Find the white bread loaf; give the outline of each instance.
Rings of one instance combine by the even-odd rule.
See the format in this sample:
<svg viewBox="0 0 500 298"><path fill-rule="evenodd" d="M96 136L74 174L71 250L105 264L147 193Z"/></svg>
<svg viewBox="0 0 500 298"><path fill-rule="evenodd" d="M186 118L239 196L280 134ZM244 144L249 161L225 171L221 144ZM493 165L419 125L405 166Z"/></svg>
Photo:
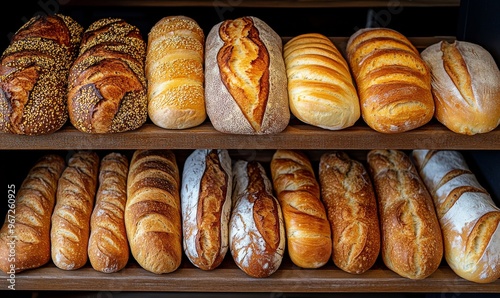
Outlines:
<svg viewBox="0 0 500 298"><path fill-rule="evenodd" d="M444 238L445 258L452 270L464 279L479 283L488 283L497 280L500 276L500 209L496 206L487 190L481 186L476 177L470 170L463 156L460 152L452 150L413 150L412 155L421 176L432 196L434 201Z"/></svg>

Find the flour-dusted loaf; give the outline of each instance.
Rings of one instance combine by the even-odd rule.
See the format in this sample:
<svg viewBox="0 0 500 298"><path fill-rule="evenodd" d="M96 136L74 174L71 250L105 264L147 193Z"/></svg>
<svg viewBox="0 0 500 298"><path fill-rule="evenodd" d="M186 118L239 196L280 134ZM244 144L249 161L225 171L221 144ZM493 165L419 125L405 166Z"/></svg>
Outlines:
<svg viewBox="0 0 500 298"><path fill-rule="evenodd" d="M296 265L303 268L318 268L326 264L331 257L332 249L332 240L330 226L325 208L320 198L320 187L309 159L302 151L280 149L274 153L270 165L273 185L283 213L287 243L286 247L291 260Z"/></svg>
<svg viewBox="0 0 500 298"><path fill-rule="evenodd" d="M434 102L431 90L431 75L428 67L417 50L405 36L399 32L388 28L365 28L357 31L349 38L346 49L348 61L352 70L356 83L361 106L361 113L364 120L374 130L385 133L399 133L420 127L432 120L434 113Z"/></svg>
<svg viewBox="0 0 500 298"><path fill-rule="evenodd" d="M226 149L197 149L192 152L185 161L182 176L181 198L183 238L183 246L185 254L196 267L205 270L215 269L223 260L227 252L229 244L228 228L231 211L232 179L231 157Z"/></svg>
<svg viewBox="0 0 500 298"><path fill-rule="evenodd" d="M347 62L334 44L325 36L318 33L305 33L297 36L288 41L284 46L284 57L288 81L289 103L292 114L303 122L326 129L337 130L352 126L360 117L360 111L359 100Z"/></svg>
<svg viewBox="0 0 500 298"><path fill-rule="evenodd" d="M379 219L377 211L377 203L373 186L368 173L362 163L351 158L346 152L338 151L332 151L321 155L319 166L319 178L321 189L321 198L325 205L331 226L333 242L333 260L336 266L345 271L354 274L360 274L365 272L373 266L380 253L380 232Z"/></svg>
<svg viewBox="0 0 500 298"><path fill-rule="evenodd" d="M148 35L148 43L146 59L146 75L148 82L148 114L153 123L160 127L168 129L181 129L193 127L203 123L206 118L204 87L204 51L205 37L202 28L191 18L180 15L165 17L159 20L151 29Z"/></svg>
<svg viewBox="0 0 500 298"><path fill-rule="evenodd" d="M444 238L445 258L451 269L458 275L465 279L479 283L487 283L496 281L500 276L500 209L495 204L490 194L479 182L474 173L470 170L464 157L459 151L451 150L426 150L420 149L412 151L412 156L423 180L432 195Z"/></svg>
<svg viewBox="0 0 500 298"><path fill-rule="evenodd" d="M0 131L18 134L33 135L49 134L61 128L66 122L68 118L67 105L67 84L69 69L75 58L84 28L70 17L59 14L54 15L36 16L27 21L13 36L11 42L0 57Z"/></svg>
<svg viewBox="0 0 500 298"><path fill-rule="evenodd" d="M279 267L282 261L286 243L285 230L281 209L278 201L273 194L272 183L267 176L264 168L259 162L239 160L233 164L233 188L232 201L233 207L229 227L229 242L231 254L237 266L249 276L262 278L272 275Z"/></svg>
<svg viewBox="0 0 500 298"><path fill-rule="evenodd" d="M271 134L283 131L288 124L290 117L288 99L286 69L283 58L281 37L263 21L253 16L249 16L223 21L212 27L206 39L205 58L205 97L207 114L215 129L224 133L245 134Z"/></svg>
<svg viewBox="0 0 500 298"><path fill-rule="evenodd" d="M116 272L124 268L128 261L129 257L129 247L125 227L124 214L127 198L127 189L126 189L129 164L128 158L123 154L116 152L110 152L101 159L98 180L99 185L97 191L95 205L91 217L90 226L91 228L88 249L88 254L91 265L95 270L107 273Z"/></svg>
<svg viewBox="0 0 500 298"><path fill-rule="evenodd" d="M122 19L118 18L103 18L92 23L84 32L79 50L79 54L70 69L68 85L68 109L70 121L74 127L83 132L90 133L115 133L137 129L147 121L147 84L144 67L146 54L146 44L138 28Z"/></svg>
<svg viewBox="0 0 500 298"><path fill-rule="evenodd" d="M52 260L58 268L66 270L74 270L82 267L88 262L88 244L90 232L90 220L94 204L98 180L99 162L99 157L97 153L93 151L77 151L72 154L58 182L56 202L51 220L51 252Z"/></svg>
<svg viewBox="0 0 500 298"><path fill-rule="evenodd" d="M131 253L140 266L146 270L158 274L174 272L180 265L182 258L182 237L180 191L180 175L179 170L174 152L170 150L149 150L141 149L134 151L130 164L127 182L127 202L125 212L125 225Z"/></svg>
<svg viewBox="0 0 500 298"><path fill-rule="evenodd" d="M496 128L500 122L500 71L491 54L480 45L463 41L456 41L452 43L442 41L428 47L422 51L421 56L430 68L432 75L432 90L435 101L435 118L456 133L471 135L488 132Z"/></svg>
<svg viewBox="0 0 500 298"><path fill-rule="evenodd" d="M11 265L16 273L29 269L37 268L49 262L51 258L50 231L52 212L55 204L58 181L65 167L65 161L60 155L48 154L43 156L33 165L17 192L9 192L9 197L6 196L5 203L9 202L9 208L5 216L5 220L0 231L0 269L6 273L12 271ZM11 198L15 194L15 205L10 206ZM14 247L10 244L14 243Z"/></svg>
<svg viewBox="0 0 500 298"><path fill-rule="evenodd" d="M435 272L441 263L443 255L443 237L431 196L419 175L409 156L404 151L396 150L387 150L377 149L368 152L367 160L373 181L378 202L381 230L381 250L382 258L387 267L402 276L411 279L423 279Z"/></svg>

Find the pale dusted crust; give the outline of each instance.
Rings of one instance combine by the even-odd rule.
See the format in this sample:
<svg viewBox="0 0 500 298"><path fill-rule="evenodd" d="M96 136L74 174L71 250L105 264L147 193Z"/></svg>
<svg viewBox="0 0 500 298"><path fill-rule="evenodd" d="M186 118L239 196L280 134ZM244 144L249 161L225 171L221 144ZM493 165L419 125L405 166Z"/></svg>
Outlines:
<svg viewBox="0 0 500 298"><path fill-rule="evenodd" d="M444 237L444 254L447 262L454 272L464 279L479 283L488 283L496 281L500 276L500 210L495 204L490 194L481 186L476 177L470 170L463 156L460 152L452 150L412 150L412 156L419 171L433 198L435 206L438 211L438 217Z"/></svg>
<svg viewBox="0 0 500 298"><path fill-rule="evenodd" d="M10 208L5 217L5 221L0 231L0 269L6 273L10 271L10 265L14 265L16 273L26 270L39 267L49 262L51 257L50 248L50 236L51 216L55 203L58 180L65 167L65 161L61 156L50 154L40 158L30 170L17 192L15 199L15 208ZM11 262L12 257L11 250L9 243L14 237L16 238L15 247L15 262ZM15 194L15 192L9 192L9 194ZM34 222L33 218L37 218Z"/></svg>
<svg viewBox="0 0 500 298"><path fill-rule="evenodd" d="M431 197L417 171L406 153L398 150L380 150L369 151L367 159L377 198L381 229L381 252L382 258L387 267L402 276L411 279L423 279L434 273L440 265L443 254L443 240L441 230Z"/></svg>
<svg viewBox="0 0 500 298"><path fill-rule="evenodd" d="M192 152L185 161L182 177L181 198L181 203L183 226L183 246L185 254L194 265L203 270L212 270L219 266L228 251L228 227L231 209L232 179L231 159L227 150L198 149Z"/></svg>
<svg viewBox="0 0 500 298"><path fill-rule="evenodd" d="M253 17L247 17L242 19L230 20L219 23L212 28L207 36L205 52L205 95L207 114L215 129L222 132L240 134L268 134L281 132L288 124L290 117L288 101L287 82L285 66L282 54L282 42L279 35L260 19ZM219 63L223 57L232 57L233 64ZM221 35L221 26L227 29L222 40ZM251 39L246 34L248 29L252 31ZM241 32L242 23L247 24L246 29ZM251 65L252 61L259 61L258 65ZM248 22L252 22L254 26L248 26ZM235 27L230 26L234 22Z"/></svg>
<svg viewBox="0 0 500 298"><path fill-rule="evenodd" d="M500 122L500 70L490 53L478 44L462 41L456 41L452 44L442 41L428 47L422 51L421 56L431 69L432 75L432 89L435 100L436 111L435 118L456 133L471 135L488 132L496 128Z"/></svg>
<svg viewBox="0 0 500 298"><path fill-rule="evenodd" d="M372 183L368 173L362 163L352 159L345 152L335 151L321 155L319 167L319 177L321 188L321 197L327 210L333 237L333 262L341 269L349 273L358 274L364 273L373 266L380 253L380 233L379 220L377 212L377 203Z"/></svg>

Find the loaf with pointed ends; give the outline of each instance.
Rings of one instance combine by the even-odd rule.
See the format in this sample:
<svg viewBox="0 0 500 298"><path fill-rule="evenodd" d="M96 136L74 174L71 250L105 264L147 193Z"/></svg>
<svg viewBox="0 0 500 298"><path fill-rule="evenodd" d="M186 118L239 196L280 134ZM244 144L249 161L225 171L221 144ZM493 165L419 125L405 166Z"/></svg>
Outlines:
<svg viewBox="0 0 500 298"><path fill-rule="evenodd" d="M374 130L385 133L396 133L408 131L422 126L430 121L434 114L434 102L431 90L431 75L428 67L421 57L418 51L404 35L394 30L386 28L367 28L358 30L349 38L346 49L348 61L352 70L356 83L361 106L361 113L364 120Z"/></svg>
<svg viewBox="0 0 500 298"><path fill-rule="evenodd" d="M183 238L183 246L185 254L196 267L205 270L212 270L219 266L228 251L228 227L231 210L232 178L231 157L226 149L199 149L193 151L185 161L182 176L181 198Z"/></svg>
<svg viewBox="0 0 500 298"><path fill-rule="evenodd" d="M153 123L160 127L168 129L181 129L193 127L203 123L206 118L206 114L204 94L204 47L205 39L204 32L194 19L184 16L169 16L161 19L152 27L149 33L146 60L146 77L148 81L148 114Z"/></svg>
<svg viewBox="0 0 500 298"><path fill-rule="evenodd" d="M344 271L354 274L362 274L373 266L380 253L380 232L379 219L377 211L377 203L372 183L368 173L362 163L349 157L347 153L339 151L334 151L323 154L320 159L319 170L319 179L321 187L321 198L325 205L331 226L333 242L333 253L332 257L335 265Z"/></svg>
<svg viewBox="0 0 500 298"><path fill-rule="evenodd" d="M248 16L232 20L227 20L219 23L212 28L207 36L205 54L205 97L207 114L215 129L224 133L245 134L271 134L283 131L289 123L290 113L288 102L287 81L285 66L283 58L281 37L263 21L255 17Z"/></svg>
<svg viewBox="0 0 500 298"><path fill-rule="evenodd" d="M128 158L124 155L116 152L112 152L104 156L101 161L98 180L99 184L96 195L95 204L90 221L90 235L88 249L88 254L91 265L95 270L107 273L116 272L124 268L128 261L129 257L129 247L125 227L124 214L127 198L127 177L129 165Z"/></svg>
<svg viewBox="0 0 500 298"><path fill-rule="evenodd" d="M378 202L381 230L381 250L382 258L387 267L402 276L411 279L423 279L434 273L441 263L443 254L443 240L441 230L431 197L410 158L405 152L397 150L381 150L369 150L367 157L370 173L372 177Z"/></svg>
<svg viewBox="0 0 500 298"><path fill-rule="evenodd" d="M68 109L70 121L74 127L83 132L90 133L117 133L137 129L147 121L147 85L144 68L146 53L146 45L138 28L119 18L103 18L92 23L84 32L79 50L79 54L70 69L68 85Z"/></svg>
<svg viewBox="0 0 500 298"><path fill-rule="evenodd" d="M130 164L127 182L127 194L128 198L125 211L125 222L127 235L132 255L142 268L153 273L160 274L173 272L179 267L182 259L182 238L180 192L180 176L175 154L169 150L141 150L134 151Z"/></svg>
<svg viewBox="0 0 500 298"><path fill-rule="evenodd" d="M462 41L456 41L452 43L442 41L428 47L422 51L421 56L430 68L432 75L432 90L435 101L435 118L455 133L470 135L489 132L496 128L500 122L500 71L491 54L478 44Z"/></svg>
<svg viewBox="0 0 500 298"><path fill-rule="evenodd" d="M94 204L97 186L97 181L99 166L99 157L95 151L77 151L71 157L58 182L56 202L51 220L52 225L50 234L51 244L51 252L52 260L58 268L66 270L74 270L82 267L88 262L88 254L87 250L90 232L90 220Z"/></svg>
<svg viewBox="0 0 500 298"><path fill-rule="evenodd" d="M320 188L315 176L311 163L307 156L302 151L280 149L274 153L270 165L273 185L283 213L287 243L286 245L290 258L295 265L304 268L318 268L326 264L331 257L332 249L332 241L330 227L325 208L320 198Z"/></svg>
<svg viewBox="0 0 500 298"><path fill-rule="evenodd" d="M65 161L60 155L49 154L41 157L30 170L17 192L15 199L15 208L9 206L4 223L0 231L0 269L6 273L11 271L17 273L22 271L39 267L49 262L51 257L50 246L50 221L56 198L57 184L60 176L65 167ZM12 200L10 195L14 196L15 192L9 192L9 205ZM12 271L10 266L14 266L14 270Z"/></svg>
<svg viewBox="0 0 500 298"><path fill-rule="evenodd" d="M479 283L487 283L496 281L500 276L500 209L495 204L490 194L478 181L474 173L470 170L464 157L460 152L452 150L426 150L421 149L412 151L412 156L423 180L432 195L444 238L445 259L452 270L462 278Z"/></svg>
<svg viewBox="0 0 500 298"><path fill-rule="evenodd" d="M272 183L267 176L264 168L259 162L239 160L233 164L233 205L229 228L229 242L231 254L237 266L249 276L262 278L272 275L281 265L285 248L285 231L282 213L278 200L273 195Z"/></svg>
<svg viewBox="0 0 500 298"><path fill-rule="evenodd" d="M71 17L59 14L47 16L36 16L27 21L13 36L10 44L3 53L0 62L0 131L18 134L33 135L49 134L58 130L65 124L68 118L67 105L67 84L69 69L77 54L78 47L84 29Z"/></svg>
<svg viewBox="0 0 500 298"><path fill-rule="evenodd" d="M292 114L303 122L326 129L337 130L352 126L360 117L359 99L353 81L348 64L338 49L326 36L316 33L306 33L293 38L284 45L284 56L288 81L289 104Z"/></svg>

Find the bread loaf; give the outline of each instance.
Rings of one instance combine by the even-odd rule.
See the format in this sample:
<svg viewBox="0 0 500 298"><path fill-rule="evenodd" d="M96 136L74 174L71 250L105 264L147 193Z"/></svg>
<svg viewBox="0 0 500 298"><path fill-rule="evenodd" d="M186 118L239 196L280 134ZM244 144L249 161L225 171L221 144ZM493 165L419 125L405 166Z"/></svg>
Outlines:
<svg viewBox="0 0 500 298"><path fill-rule="evenodd" d="M68 270L72 270L80 268L86 264L88 259L88 252L87 252L90 230L90 219L94 204L96 192L99 166L99 157L95 151L78 151L71 156L66 167L60 177L57 188L56 203L51 220L52 225L50 234L51 244L51 254L53 263L61 269Z"/></svg>
<svg viewBox="0 0 500 298"><path fill-rule="evenodd" d="M127 194L128 198L125 211L125 222L127 235L132 255L142 268L156 274L169 273L174 271L179 267L182 257L182 237L181 216L180 195L179 191L180 181L179 171L174 153L169 150L136 150L131 158L127 184Z"/></svg>
<svg viewBox="0 0 500 298"><path fill-rule="evenodd" d="M116 272L124 268L128 261L129 257L129 249L124 220L124 214L127 197L126 186L129 163L126 156L115 151L104 156L101 161L99 173L99 185L97 190L95 206L91 215L90 228L91 228L88 249L88 254L91 265L95 270L107 273Z"/></svg>
<svg viewBox="0 0 500 298"><path fill-rule="evenodd" d="M361 106L361 113L364 120L374 130L385 133L397 133L415 129L429 122L434 114L434 103L431 91L431 75L428 67L416 49L406 37L397 31L386 28L368 28L358 30L349 39L347 45L347 56L356 83Z"/></svg>
<svg viewBox="0 0 500 298"><path fill-rule="evenodd" d="M264 22L256 17L249 16L231 20L227 20L219 23L212 28L207 36L205 54L205 95L207 114L215 129L224 133L247 134L271 134L283 131L288 124L290 116L288 101L287 80L282 51L282 41L280 36Z"/></svg>
<svg viewBox="0 0 500 298"><path fill-rule="evenodd" d="M456 41L450 44L444 40L428 47L422 51L421 56L430 68L432 75L432 90L435 101L435 118L454 132L469 135L488 132L496 128L500 122L500 70L489 52L479 45L463 41Z"/></svg>
<svg viewBox="0 0 500 298"><path fill-rule="evenodd" d="M262 278L270 276L278 269L282 262L285 246L285 230L280 206L278 201L272 194L272 184L260 163L256 161L249 162L242 160L237 160L233 166L233 205L229 228L229 242L231 254L237 266L249 276Z"/></svg>
<svg viewBox="0 0 500 298"><path fill-rule="evenodd" d="M181 129L193 127L203 123L206 118L204 87L204 48L205 38L203 30L193 19L185 16L169 16L161 19L154 25L149 33L146 60L146 77L148 81L148 114L153 123L160 127L168 129Z"/></svg>
<svg viewBox="0 0 500 298"><path fill-rule="evenodd" d="M68 88L68 108L70 121L78 130L88 133L113 133L133 130L143 125L147 119L147 85L144 68L146 53L146 45L138 28L121 19L115 18L103 18L92 23L84 32L79 50L79 54L70 69Z"/></svg>
<svg viewBox="0 0 500 298"><path fill-rule="evenodd" d="M441 262L443 254L443 241L441 231L431 197L409 157L405 152L397 150L371 150L366 157L372 177L378 202L381 230L381 252L383 260L387 267L402 276L411 279L424 279L436 271Z"/></svg>
<svg viewBox="0 0 500 298"><path fill-rule="evenodd" d="M10 44L2 54L0 62L0 131L18 134L33 135L49 134L60 129L66 122L68 118L67 105L67 84L69 68L76 56L83 29L78 23L68 16L56 14L45 16L39 15L30 19L14 34Z"/></svg>
<svg viewBox="0 0 500 298"><path fill-rule="evenodd" d="M0 270L10 273L13 265L16 273L25 270L40 267L50 261L50 221L55 202L58 179L65 167L65 161L60 155L48 154L41 157L30 170L17 192L14 208L9 207L2 227L0 231ZM9 205L14 201L9 199Z"/></svg>
<svg viewBox="0 0 500 298"><path fill-rule="evenodd" d="M332 249L332 242L330 226L324 206L320 199L320 188L315 176L311 163L306 155L300 151L280 149L274 153L270 165L274 189L280 204L284 220L287 243L286 245L290 258L295 265L304 268L318 268L326 264L331 257Z"/></svg>
<svg viewBox="0 0 500 298"><path fill-rule="evenodd" d="M368 173L362 163L349 157L347 153L339 151L334 151L321 155L319 169L319 179L321 187L321 198L325 205L331 226L333 242L333 260L336 266L345 271L354 274L360 274L365 272L373 266L380 253L380 229L377 211L377 203L372 183Z"/></svg>
<svg viewBox="0 0 500 298"><path fill-rule="evenodd" d="M500 209L496 206L487 190L481 186L476 177L469 168L463 156L460 152L452 150L420 150L412 150L412 156L423 180L432 195L443 234L445 259L453 271L462 278L479 283L495 282L500 276Z"/></svg>
<svg viewBox="0 0 500 298"><path fill-rule="evenodd" d="M348 64L334 44L326 37L317 33L305 33L297 36L288 41L284 46L284 56L288 82L289 103L292 114L303 122L326 129L337 130L352 126L360 117L359 99L353 82Z"/></svg>
<svg viewBox="0 0 500 298"><path fill-rule="evenodd" d="M223 261L228 249L228 227L231 210L232 180L231 158L227 150L198 149L193 151L185 161L182 176L181 199L183 238L183 246L185 254L196 267L205 270L215 269Z"/></svg>

